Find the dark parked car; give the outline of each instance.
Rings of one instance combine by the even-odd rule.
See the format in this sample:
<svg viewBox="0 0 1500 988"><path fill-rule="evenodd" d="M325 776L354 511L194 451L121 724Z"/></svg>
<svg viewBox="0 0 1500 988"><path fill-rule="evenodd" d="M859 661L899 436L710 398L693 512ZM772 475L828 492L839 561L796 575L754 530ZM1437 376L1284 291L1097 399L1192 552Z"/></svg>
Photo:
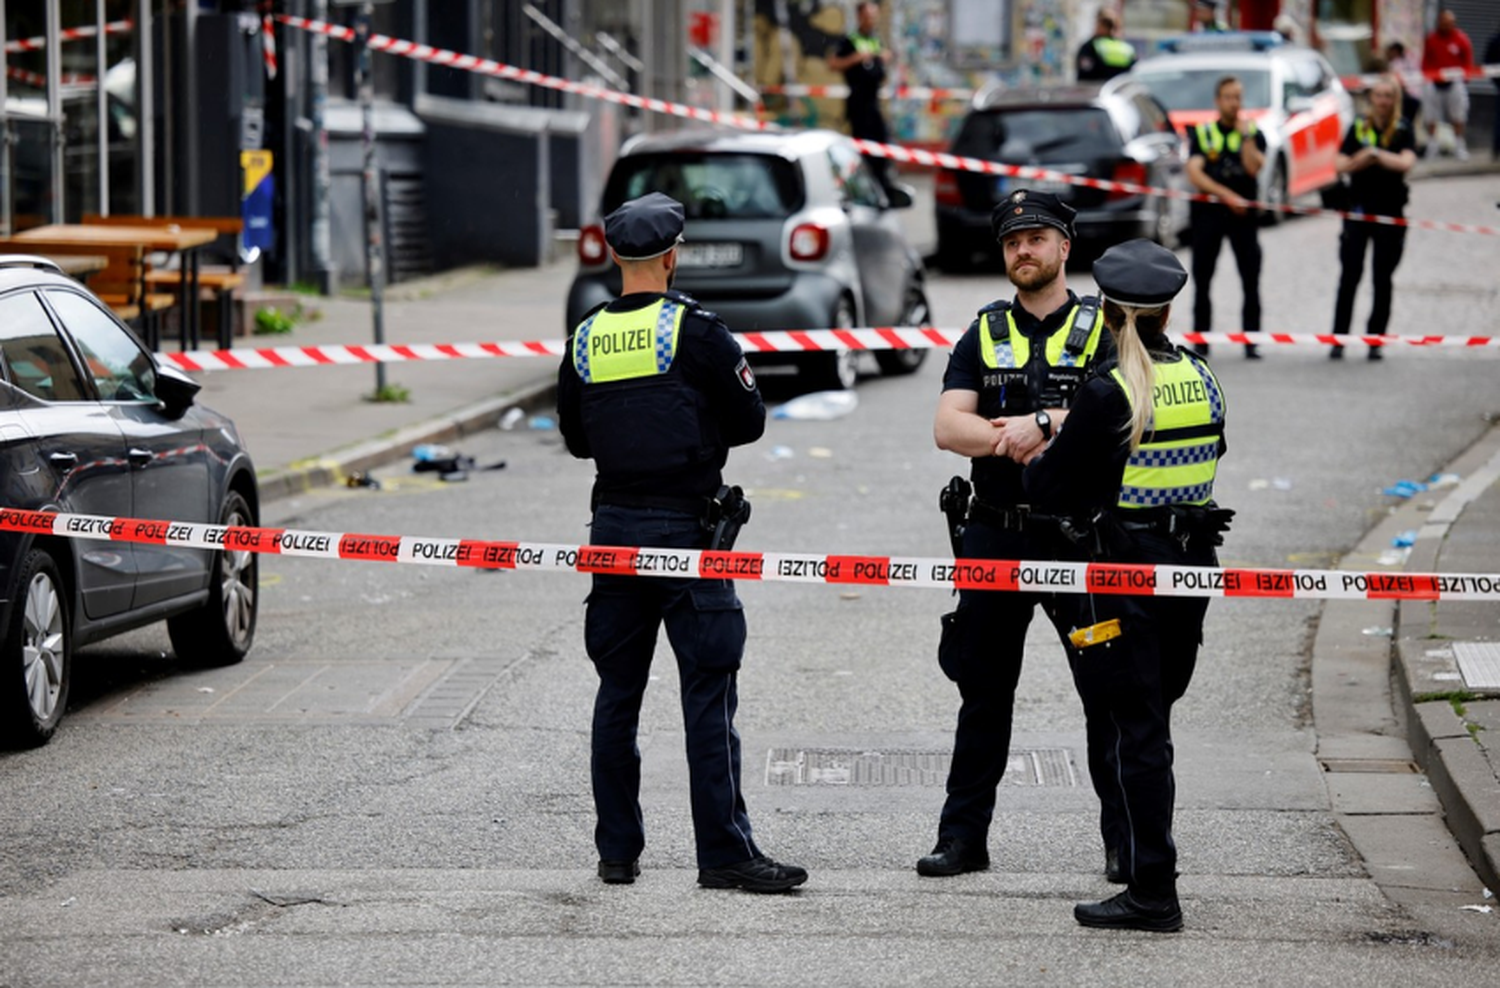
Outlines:
<svg viewBox="0 0 1500 988"><path fill-rule="evenodd" d="M950 147L952 154L1008 164L1036 166L1063 174L1188 191L1183 140L1173 127L1163 106L1142 87L1121 85L1103 94L1094 88L1019 89L995 86L978 92ZM1095 249L1142 236L1171 247L1189 222L1186 200L1090 188L1054 179L1026 179L945 169L938 172L934 191L939 263L949 270L965 268L979 251L998 252L989 227L993 207L1014 189L1022 187L1054 193L1078 210L1077 237Z"/></svg>
<svg viewBox="0 0 1500 988"><path fill-rule="evenodd" d="M0 257L0 508L247 526L258 524L258 491L253 466L230 420L193 402L199 386L177 369L162 364L86 289L41 258ZM0 729L9 745L38 745L50 739L67 706L74 648L164 618L178 658L201 666L239 662L252 645L257 611L257 558L254 554L0 531Z"/></svg>
<svg viewBox="0 0 1500 988"><path fill-rule="evenodd" d="M930 317L921 258L909 245L892 210L912 205L905 188L883 189L849 139L828 130L794 133L689 132L640 138L626 145L607 179L599 216L646 192L662 192L682 202L686 210L685 241L680 247L675 286L722 316L733 332L929 324ZM567 328L570 332L591 308L618 295L621 275L609 258L601 226L596 223L580 231L578 272L568 297ZM849 388L856 380L858 352L845 349L803 354L750 354L756 367L797 367L816 387ZM876 361L884 373L911 373L923 362L926 349L876 351Z"/></svg>

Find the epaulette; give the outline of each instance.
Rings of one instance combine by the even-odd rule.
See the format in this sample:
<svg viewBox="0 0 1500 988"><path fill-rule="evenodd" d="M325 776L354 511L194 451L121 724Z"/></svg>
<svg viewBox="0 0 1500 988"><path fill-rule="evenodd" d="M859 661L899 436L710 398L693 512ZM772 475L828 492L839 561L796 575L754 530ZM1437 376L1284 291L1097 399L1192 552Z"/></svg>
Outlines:
<svg viewBox="0 0 1500 988"><path fill-rule="evenodd" d="M670 289L663 293L664 297L684 306L689 309L701 308L701 305L697 299L683 292L674 289Z"/></svg>

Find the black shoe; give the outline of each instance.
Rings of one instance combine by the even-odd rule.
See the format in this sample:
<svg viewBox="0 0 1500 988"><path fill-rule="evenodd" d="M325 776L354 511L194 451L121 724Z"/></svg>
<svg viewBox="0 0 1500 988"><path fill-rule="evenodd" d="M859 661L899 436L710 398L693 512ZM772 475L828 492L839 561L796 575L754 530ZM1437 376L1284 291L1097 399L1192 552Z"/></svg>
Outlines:
<svg viewBox="0 0 1500 988"><path fill-rule="evenodd" d="M632 884L641 871L638 860L631 861L609 860L600 860L598 867L598 875L607 884Z"/></svg>
<svg viewBox="0 0 1500 988"><path fill-rule="evenodd" d="M1245 347L1245 356L1247 360L1260 360L1262 357L1256 344L1247 344Z"/></svg>
<svg viewBox="0 0 1500 988"><path fill-rule="evenodd" d="M1180 906L1175 896L1157 905L1147 906L1138 902L1128 889L1113 897L1099 902L1081 903L1075 906L1075 918L1081 925L1100 928L1133 929L1155 932L1176 932L1182 929L1183 924Z"/></svg>
<svg viewBox="0 0 1500 988"><path fill-rule="evenodd" d="M1210 353L1210 346L1206 343L1198 343L1193 345L1194 352L1198 355L1204 357L1208 357Z"/></svg>
<svg viewBox="0 0 1500 988"><path fill-rule="evenodd" d="M1384 354L1384 348L1380 346L1373 346L1368 348L1367 359L1370 361L1378 361L1383 360Z"/></svg>
<svg viewBox="0 0 1500 988"><path fill-rule="evenodd" d="M953 876L968 872L988 870L990 863L987 850L982 846L977 846L961 838L942 837L932 852L918 861L916 867L918 874L931 877Z"/></svg>
<svg viewBox="0 0 1500 988"><path fill-rule="evenodd" d="M1335 344L1329 352L1329 359L1334 360L1342 360L1344 356L1344 346Z"/></svg>
<svg viewBox="0 0 1500 988"><path fill-rule="evenodd" d="M1127 884L1120 865L1119 852L1117 848L1107 848L1106 853L1105 875L1108 882L1112 884Z"/></svg>
<svg viewBox="0 0 1500 988"><path fill-rule="evenodd" d="M710 889L741 889L748 892L767 893L784 892L803 884L808 878L807 870L799 867L780 864L765 856L761 855L739 864L709 869L700 869L698 880L700 886Z"/></svg>

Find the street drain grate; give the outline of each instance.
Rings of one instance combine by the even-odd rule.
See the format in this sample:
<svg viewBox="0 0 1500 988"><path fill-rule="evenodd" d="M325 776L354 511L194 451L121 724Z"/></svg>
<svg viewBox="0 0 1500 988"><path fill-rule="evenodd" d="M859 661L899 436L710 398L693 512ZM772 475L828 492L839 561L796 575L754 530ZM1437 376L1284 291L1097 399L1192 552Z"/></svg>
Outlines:
<svg viewBox="0 0 1500 988"><path fill-rule="evenodd" d="M946 783L952 752L937 750L876 750L845 748L773 748L768 751L765 783L770 786L838 786L851 787L942 786ZM1003 784L1015 786L1077 786L1078 780L1070 750L1058 748L1011 749Z"/></svg>
<svg viewBox="0 0 1500 988"><path fill-rule="evenodd" d="M1452 646L1454 655L1467 688L1473 690L1500 691L1500 643L1454 642Z"/></svg>

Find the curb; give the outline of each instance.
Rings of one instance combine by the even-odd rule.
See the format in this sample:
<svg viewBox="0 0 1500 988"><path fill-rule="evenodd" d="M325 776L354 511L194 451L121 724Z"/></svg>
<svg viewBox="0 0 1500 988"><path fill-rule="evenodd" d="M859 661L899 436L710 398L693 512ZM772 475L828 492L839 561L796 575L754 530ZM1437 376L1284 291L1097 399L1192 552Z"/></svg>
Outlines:
<svg viewBox="0 0 1500 988"><path fill-rule="evenodd" d="M513 407L529 412L556 405L556 384L552 381L542 381L511 394L484 399L445 415L404 427L388 437L367 441L273 471L257 478L262 503L290 497L320 488L343 485L348 477L357 472L365 472L408 456L415 447L424 443L450 443L462 437L495 427L503 415Z"/></svg>
<svg viewBox="0 0 1500 988"><path fill-rule="evenodd" d="M1451 650L1433 647L1433 604L1421 601L1402 601L1397 609L1392 675L1407 722L1408 738L1414 758L1426 774L1446 814L1449 828L1483 881L1490 889L1500 889L1500 813L1500 802L1494 798L1495 777L1450 696L1463 688ZM1453 528L1468 501L1454 490L1426 512L1410 500L1392 513L1401 529L1420 532L1404 567L1411 571L1435 571L1443 540L1454 535ZM1500 426L1494 426L1445 469L1468 479L1500 455Z"/></svg>

